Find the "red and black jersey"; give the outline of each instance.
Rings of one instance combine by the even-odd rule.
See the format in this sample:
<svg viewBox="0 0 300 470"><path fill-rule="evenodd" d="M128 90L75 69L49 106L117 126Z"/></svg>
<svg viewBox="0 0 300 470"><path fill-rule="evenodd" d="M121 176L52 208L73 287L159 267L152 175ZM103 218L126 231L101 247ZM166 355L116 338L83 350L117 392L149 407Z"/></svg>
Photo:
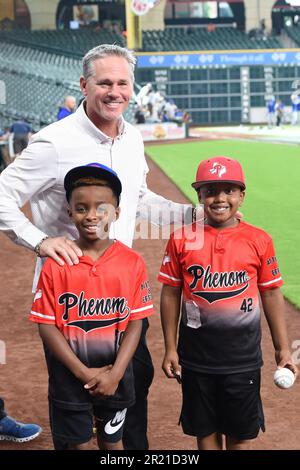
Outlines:
<svg viewBox="0 0 300 470"><path fill-rule="evenodd" d="M265 231L241 221L237 227L218 230L208 225L204 226L204 237L203 246L197 248L184 236L184 230L173 234L168 243L158 278L161 282L169 285L182 287L182 307L178 348L181 364L188 368L205 373L227 373L248 371L261 367L262 359L260 344L261 338L259 292L281 286L283 282L280 274L271 237Z"/></svg>
<svg viewBox="0 0 300 470"><path fill-rule="evenodd" d="M60 266L51 259L47 260L41 273L30 316L31 321L39 323L53 324L59 329L76 355L87 367L100 367L114 362L122 336L129 321L142 319L154 313L151 293L146 268L143 260L139 254L119 242L115 242L95 262L89 256L81 256L78 265L68 266ZM49 377L50 397L59 402L69 403L75 409L75 404L88 404L90 395L83 389L83 385L45 348ZM132 373L129 367L120 383L115 396L104 399L107 406L129 406L134 400Z"/></svg>

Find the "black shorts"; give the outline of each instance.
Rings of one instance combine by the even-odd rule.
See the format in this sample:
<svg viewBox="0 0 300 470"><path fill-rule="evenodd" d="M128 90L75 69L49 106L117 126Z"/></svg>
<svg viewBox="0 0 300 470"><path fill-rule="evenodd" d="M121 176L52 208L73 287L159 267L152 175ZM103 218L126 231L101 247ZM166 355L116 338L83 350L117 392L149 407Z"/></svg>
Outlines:
<svg viewBox="0 0 300 470"><path fill-rule="evenodd" d="M224 375L212 374L205 374L186 369L182 369L182 378L183 402L181 414L181 422L184 434L200 437L204 437L216 432L241 440L254 439L258 434L260 429L264 430L264 419L260 393L260 369L248 372Z"/></svg>
<svg viewBox="0 0 300 470"><path fill-rule="evenodd" d="M53 401L49 400L49 413L51 429L55 450L64 450L68 448L68 444L80 444L88 442L92 438L94 422L97 429L97 433L103 442L115 443L122 440L124 426L127 408L120 410L95 406L87 410L71 410L58 407Z"/></svg>

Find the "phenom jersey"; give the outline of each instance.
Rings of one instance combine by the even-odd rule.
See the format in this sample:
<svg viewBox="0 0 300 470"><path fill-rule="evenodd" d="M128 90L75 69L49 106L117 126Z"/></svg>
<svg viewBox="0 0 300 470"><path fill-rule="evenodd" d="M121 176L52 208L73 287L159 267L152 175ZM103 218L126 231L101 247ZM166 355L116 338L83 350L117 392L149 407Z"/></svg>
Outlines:
<svg viewBox="0 0 300 470"><path fill-rule="evenodd" d="M110 246L95 262L89 256L82 256L76 266L60 266L51 259L47 259L41 273L30 316L30 321L55 325L63 335L78 358L88 367L100 367L114 363L120 343L128 322L145 318L153 313L153 303L146 268L143 260L139 254L117 241ZM91 399L83 386L63 364L59 362L45 346L45 351L49 374L49 396L64 407L75 408L90 407ZM134 391L131 364L127 369L114 396L104 399L106 406L130 406L134 400Z"/></svg>
<svg viewBox="0 0 300 470"><path fill-rule="evenodd" d="M237 227L218 230L208 225L204 226L204 240L203 247L198 249L188 249L187 239L183 236L171 236L166 249L158 279L163 283L177 287L182 286L182 304L178 348L180 363L187 368L204 373L223 374L235 372L244 372L258 368L262 365L259 291L280 287L283 282L280 274L271 237L265 231L241 221Z"/></svg>

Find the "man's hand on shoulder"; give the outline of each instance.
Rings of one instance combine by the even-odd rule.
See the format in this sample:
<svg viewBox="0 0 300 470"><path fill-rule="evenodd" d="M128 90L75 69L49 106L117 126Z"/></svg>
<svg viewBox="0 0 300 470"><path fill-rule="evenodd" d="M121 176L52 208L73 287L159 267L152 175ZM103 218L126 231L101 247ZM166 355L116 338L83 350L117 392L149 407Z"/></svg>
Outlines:
<svg viewBox="0 0 300 470"><path fill-rule="evenodd" d="M79 257L83 255L81 249L77 246L75 242L66 237L50 237L43 240L39 247L39 257L50 257L60 265L63 266L65 262L69 265L79 264Z"/></svg>

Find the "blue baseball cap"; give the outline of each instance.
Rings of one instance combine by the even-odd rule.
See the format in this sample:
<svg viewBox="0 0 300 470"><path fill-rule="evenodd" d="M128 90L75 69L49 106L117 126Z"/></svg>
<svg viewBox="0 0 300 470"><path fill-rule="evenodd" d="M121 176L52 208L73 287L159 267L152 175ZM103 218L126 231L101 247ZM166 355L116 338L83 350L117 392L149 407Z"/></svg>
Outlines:
<svg viewBox="0 0 300 470"><path fill-rule="evenodd" d="M70 170L66 175L64 179L64 186L66 193L66 197L69 202L71 192L74 187L75 182L82 178L91 177L103 180L108 181L119 199L122 189L122 185L120 180L116 172L110 168L106 166L96 162L85 165L76 167Z"/></svg>

